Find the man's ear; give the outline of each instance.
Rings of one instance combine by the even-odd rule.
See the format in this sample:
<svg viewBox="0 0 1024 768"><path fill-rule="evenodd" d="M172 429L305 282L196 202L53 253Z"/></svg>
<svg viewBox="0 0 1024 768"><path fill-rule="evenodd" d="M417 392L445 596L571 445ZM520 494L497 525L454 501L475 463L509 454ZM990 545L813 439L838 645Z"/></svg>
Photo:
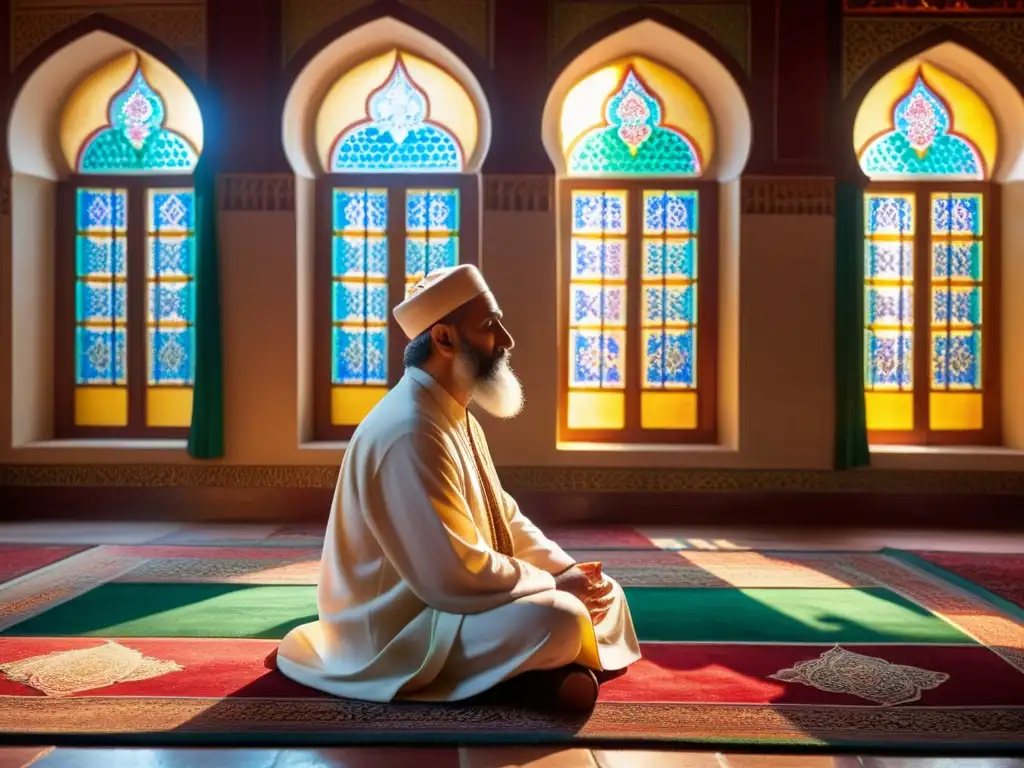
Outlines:
<svg viewBox="0 0 1024 768"><path fill-rule="evenodd" d="M450 327L444 324L436 324L431 330L431 337L442 354L454 354L455 350L455 342L452 330Z"/></svg>

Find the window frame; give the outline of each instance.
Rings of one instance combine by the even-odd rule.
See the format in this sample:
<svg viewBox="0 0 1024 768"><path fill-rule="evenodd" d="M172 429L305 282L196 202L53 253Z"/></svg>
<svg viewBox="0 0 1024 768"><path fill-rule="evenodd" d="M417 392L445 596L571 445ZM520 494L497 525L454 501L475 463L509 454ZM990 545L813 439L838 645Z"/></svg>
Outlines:
<svg viewBox="0 0 1024 768"><path fill-rule="evenodd" d="M457 189L459 193L459 264L471 264L480 268L480 196L481 180L479 174L472 172L446 173L362 173L324 174L316 179L313 310L314 440L319 441L348 441L358 426L334 425L331 417L332 383L332 342L333 226L332 193L335 188L379 188L388 190L388 313L387 390L393 388L404 375L404 353L406 337L391 312L405 297L405 264L407 228L405 203L407 189Z"/></svg>
<svg viewBox="0 0 1024 768"><path fill-rule="evenodd" d="M147 426L146 421L146 393L148 389L147 310L148 294L146 241L148 230L146 198L148 189L183 187L195 190L194 172L186 174L72 174L58 182L56 207L57 241L55 245L54 414L54 434L60 439L188 439L190 427ZM126 278L126 371L128 398L128 424L122 427L79 426L75 422L77 295L77 190L84 187L122 188L127 190Z"/></svg>
<svg viewBox="0 0 1024 768"><path fill-rule="evenodd" d="M943 180L937 178L918 181L872 181L865 186L860 203L863 211L866 194L914 194L915 212L913 246L913 389L914 428L910 430L868 430L868 445L921 447L934 446L997 446L1002 444L1001 275L1000 211L1001 197L999 186L991 181ZM929 427L930 403L931 386L931 302L932 286L931 241L931 197L933 193L982 194L982 279L977 283L982 289L982 378L980 390L969 390L982 394L983 427L979 430L933 430ZM861 289L865 299L869 280L866 265L866 244L869 238L866 220L863 224L861 257L864 276ZM865 304L861 312L863 329L868 330L868 308ZM870 391L864 378L861 387L866 396ZM871 362L866 359L864 369L865 375Z"/></svg>
<svg viewBox="0 0 1024 768"><path fill-rule="evenodd" d="M605 177L571 177L559 179L558 199L559 221L558 341L557 345L558 395L557 441L565 443L644 444L716 444L718 439L719 251L719 186L716 181L646 176L642 178ZM625 404L625 427L617 430L573 429L568 426L569 372L571 351L569 347L572 219L572 192L583 190L627 190L626 327ZM640 253L642 241L642 191L655 189L673 191L696 191L698 195L699 221L697 256L697 428L690 430L666 429L646 429L641 426L642 366L638 351L642 349L642 286ZM690 390L666 389L657 391L681 392Z"/></svg>

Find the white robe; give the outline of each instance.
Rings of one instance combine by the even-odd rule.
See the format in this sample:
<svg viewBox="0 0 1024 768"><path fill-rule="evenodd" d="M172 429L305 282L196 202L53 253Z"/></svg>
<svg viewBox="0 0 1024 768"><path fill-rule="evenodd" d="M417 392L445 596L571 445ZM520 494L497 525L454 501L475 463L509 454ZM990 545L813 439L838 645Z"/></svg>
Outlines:
<svg viewBox="0 0 1024 768"><path fill-rule="evenodd" d="M555 590L554 576L575 562L522 514L512 497L502 490L477 421L425 372L412 367L356 430L344 457L327 530L318 587L319 620L293 629L281 642L277 659L279 671L297 682L342 697L384 702L395 698L446 701L466 699L526 670L554 668L575 661L597 670L620 670L641 656L622 588L613 583L615 599L607 616L594 628L584 605L572 595ZM513 538L514 558L493 550L485 498L466 431L471 429Z"/></svg>

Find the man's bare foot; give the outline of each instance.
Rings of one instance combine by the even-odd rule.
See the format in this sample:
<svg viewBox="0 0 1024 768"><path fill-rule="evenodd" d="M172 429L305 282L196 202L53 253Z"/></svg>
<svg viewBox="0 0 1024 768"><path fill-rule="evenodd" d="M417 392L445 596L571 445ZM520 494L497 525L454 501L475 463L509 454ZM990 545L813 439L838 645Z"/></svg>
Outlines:
<svg viewBox="0 0 1024 768"><path fill-rule="evenodd" d="M573 665L553 673L558 676L555 688L555 705L562 709L577 712L589 712L593 710L597 702L599 691L598 680L592 671L580 666Z"/></svg>

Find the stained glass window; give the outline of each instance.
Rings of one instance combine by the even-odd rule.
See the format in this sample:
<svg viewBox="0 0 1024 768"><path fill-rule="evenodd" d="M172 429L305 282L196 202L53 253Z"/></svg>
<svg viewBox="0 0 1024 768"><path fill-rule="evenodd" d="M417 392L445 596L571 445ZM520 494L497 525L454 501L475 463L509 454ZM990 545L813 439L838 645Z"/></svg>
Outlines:
<svg viewBox="0 0 1024 768"><path fill-rule="evenodd" d="M76 257L75 398L75 419L78 426L101 427L125 426L128 421L127 372L128 275L127 244L128 191L116 188L83 188L76 191Z"/></svg>
<svg viewBox="0 0 1024 768"><path fill-rule="evenodd" d="M330 170L335 173L356 172L395 172L400 173L462 171L465 160L463 150L455 136L442 125L431 120L431 106L425 91L414 82L399 54L387 79L368 99L366 119L349 128L338 136L331 152Z"/></svg>
<svg viewBox="0 0 1024 768"><path fill-rule="evenodd" d="M334 259L332 293L332 382L336 385L387 385L388 303L388 190L340 188L333 191L332 211L334 224L333 247Z"/></svg>
<svg viewBox="0 0 1024 768"><path fill-rule="evenodd" d="M976 194L941 192L930 195L931 294L930 303L931 345L930 387L932 391L930 418L931 429L981 429L982 345L983 196Z"/></svg>
<svg viewBox="0 0 1024 768"><path fill-rule="evenodd" d="M187 427L191 420L191 388L194 383L195 365L195 196L192 188L160 188L147 190L147 425Z"/></svg>
<svg viewBox="0 0 1024 768"><path fill-rule="evenodd" d="M145 78L141 68L137 68L130 80L111 100L108 113L108 125L99 131L79 149L78 172L85 174L163 173L192 171L198 161L198 153L187 138L165 127L167 115L165 102Z"/></svg>
<svg viewBox="0 0 1024 768"><path fill-rule="evenodd" d="M406 259L405 268L406 296L414 285L426 275L439 269L456 266L459 262L459 234L460 198L458 189L409 189L406 194Z"/></svg>

